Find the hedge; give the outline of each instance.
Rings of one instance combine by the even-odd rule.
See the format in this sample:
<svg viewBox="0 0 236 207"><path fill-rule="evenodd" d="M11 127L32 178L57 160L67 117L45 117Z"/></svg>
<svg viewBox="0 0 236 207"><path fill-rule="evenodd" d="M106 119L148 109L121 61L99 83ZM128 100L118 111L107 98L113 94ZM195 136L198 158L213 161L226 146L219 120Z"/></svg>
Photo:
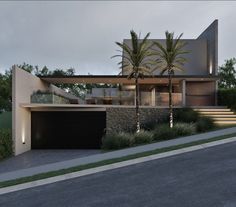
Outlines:
<svg viewBox="0 0 236 207"><path fill-rule="evenodd" d="M219 89L218 92L218 105L227 106L231 108L236 109L236 88L232 88L234 89Z"/></svg>
<svg viewBox="0 0 236 207"><path fill-rule="evenodd" d="M12 155L13 151L12 150L12 142L11 129L0 129L0 160L1 160Z"/></svg>

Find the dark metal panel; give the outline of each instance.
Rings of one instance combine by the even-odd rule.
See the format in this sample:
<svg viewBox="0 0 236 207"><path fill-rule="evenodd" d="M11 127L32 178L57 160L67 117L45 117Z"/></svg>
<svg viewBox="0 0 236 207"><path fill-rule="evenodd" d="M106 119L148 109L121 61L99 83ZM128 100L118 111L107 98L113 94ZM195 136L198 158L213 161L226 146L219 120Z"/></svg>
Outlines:
<svg viewBox="0 0 236 207"><path fill-rule="evenodd" d="M102 135L103 136L106 125L106 112L102 111L39 111L31 111L31 137L32 149L95 149L100 148Z"/></svg>

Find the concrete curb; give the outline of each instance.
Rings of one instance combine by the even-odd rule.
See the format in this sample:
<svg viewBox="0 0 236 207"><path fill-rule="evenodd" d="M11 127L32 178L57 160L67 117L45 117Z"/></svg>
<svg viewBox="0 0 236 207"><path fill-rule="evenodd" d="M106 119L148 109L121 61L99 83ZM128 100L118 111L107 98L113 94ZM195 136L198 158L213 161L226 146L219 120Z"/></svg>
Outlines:
<svg viewBox="0 0 236 207"><path fill-rule="evenodd" d="M236 141L236 137L231 137L233 138L229 138L221 140L198 145L184 148L167 152L148 156L120 162L103 166L80 171L66 174L48 178L40 180L30 182L17 185L3 188L0 189L0 195L1 195L17 191L35 187L53 183L70 179L80 177L110 170L128 166L141 163L158 159L168 157L185 153L194 151L211 147L228 143L234 142Z"/></svg>

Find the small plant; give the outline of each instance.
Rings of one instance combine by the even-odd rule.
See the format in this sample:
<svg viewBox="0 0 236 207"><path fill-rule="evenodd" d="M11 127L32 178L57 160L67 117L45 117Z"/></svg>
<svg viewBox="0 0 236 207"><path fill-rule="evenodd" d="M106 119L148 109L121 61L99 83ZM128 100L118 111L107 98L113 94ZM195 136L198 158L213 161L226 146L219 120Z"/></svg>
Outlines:
<svg viewBox="0 0 236 207"><path fill-rule="evenodd" d="M196 128L195 124L191 123L190 124L186 123L177 123L174 125L174 129L177 136L185 136L192 135L196 133Z"/></svg>
<svg viewBox="0 0 236 207"><path fill-rule="evenodd" d="M189 123L191 122L195 122L197 121L199 117L199 113L190 108L183 108L179 109L176 109L175 116L176 121L181 122Z"/></svg>
<svg viewBox="0 0 236 207"><path fill-rule="evenodd" d="M190 124L186 123L177 123L172 127L174 128L170 128L168 124L163 124L159 126L156 127L154 131L154 139L157 140L166 140L175 138L181 136L185 136L192 135L196 133L196 128L195 124L191 123Z"/></svg>
<svg viewBox="0 0 236 207"><path fill-rule="evenodd" d="M162 124L158 126L154 129L154 139L158 141L159 140L164 140L171 139L176 137L175 130L174 132L173 128L170 128L168 124Z"/></svg>
<svg viewBox="0 0 236 207"><path fill-rule="evenodd" d="M12 155L12 141L11 130L9 129L0 129L0 160L3 159Z"/></svg>
<svg viewBox="0 0 236 207"><path fill-rule="evenodd" d="M132 146L134 143L134 139L133 135L129 133L120 132L118 133L105 135L102 139L102 149L110 150L115 149L120 149Z"/></svg>
<svg viewBox="0 0 236 207"><path fill-rule="evenodd" d="M139 133L135 133L134 136L134 143L138 145L140 144L144 144L151 143L153 140L153 133L148 131L141 130Z"/></svg>
<svg viewBox="0 0 236 207"><path fill-rule="evenodd" d="M142 123L141 124L141 128L145 130L149 130L147 131L152 130L153 130L158 123L157 120L153 119L151 119Z"/></svg>
<svg viewBox="0 0 236 207"><path fill-rule="evenodd" d="M197 120L196 124L196 128L198 132L204 132L214 128L215 127L214 120L213 122L212 118L208 117L201 117Z"/></svg>

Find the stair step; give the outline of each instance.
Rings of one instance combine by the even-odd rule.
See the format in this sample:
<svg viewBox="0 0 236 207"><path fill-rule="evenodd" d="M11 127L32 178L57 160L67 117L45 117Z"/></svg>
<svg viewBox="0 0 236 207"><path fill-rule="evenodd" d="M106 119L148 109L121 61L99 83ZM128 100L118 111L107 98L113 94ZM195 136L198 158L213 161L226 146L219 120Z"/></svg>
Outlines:
<svg viewBox="0 0 236 207"><path fill-rule="evenodd" d="M223 117L219 117L215 118L214 116L213 120L216 121L236 121L236 117L230 118L232 117L225 117L227 118Z"/></svg>
<svg viewBox="0 0 236 207"><path fill-rule="evenodd" d="M213 108L209 109L194 109L195 111L204 112L216 112L214 111L219 112L227 112L232 110L227 108L220 109Z"/></svg>
<svg viewBox="0 0 236 207"><path fill-rule="evenodd" d="M213 114L209 115L205 114L201 114L201 116L206 116L214 118L236 118L236 115L234 114Z"/></svg>
<svg viewBox="0 0 236 207"><path fill-rule="evenodd" d="M225 115L234 114L234 112L230 111L225 111L221 112L217 111L199 111L200 114L213 115L213 114L218 115L216 114L221 115Z"/></svg>
<svg viewBox="0 0 236 207"><path fill-rule="evenodd" d="M214 121L214 123L219 124L236 124L236 121Z"/></svg>
<svg viewBox="0 0 236 207"><path fill-rule="evenodd" d="M193 106L190 108L197 109L225 109L226 107L226 109L229 107L225 106Z"/></svg>

